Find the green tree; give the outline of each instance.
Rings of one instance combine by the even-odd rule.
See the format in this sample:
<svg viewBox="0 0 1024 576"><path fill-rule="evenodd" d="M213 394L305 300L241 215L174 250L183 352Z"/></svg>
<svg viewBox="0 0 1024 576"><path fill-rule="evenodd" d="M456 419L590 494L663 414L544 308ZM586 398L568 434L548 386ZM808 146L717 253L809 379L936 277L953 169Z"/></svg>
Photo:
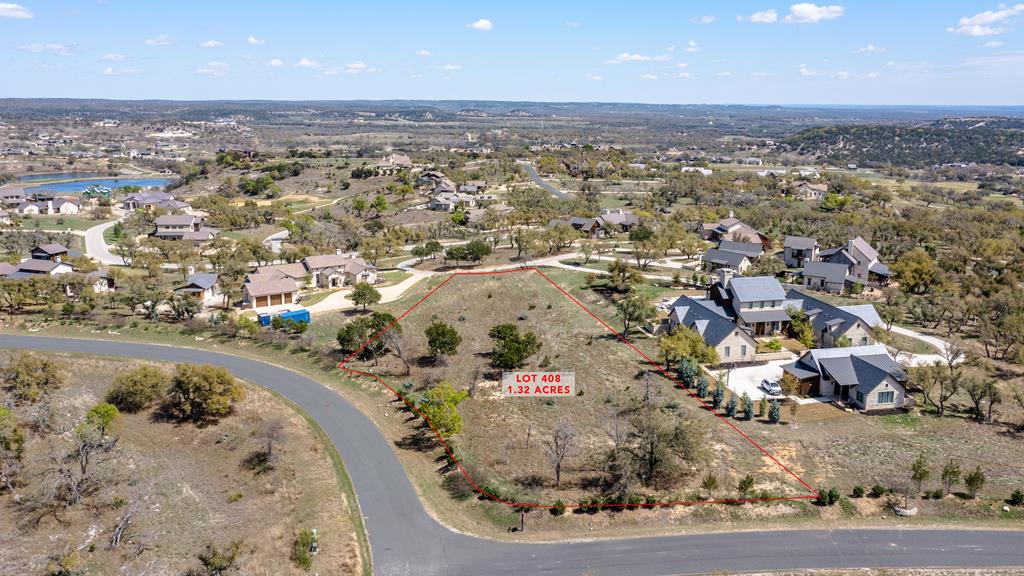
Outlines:
<svg viewBox="0 0 1024 576"><path fill-rule="evenodd" d="M986 478L984 473L978 465L975 469L965 476L964 481L965 486L968 488L968 494L973 499L977 498L977 493L983 488L986 482Z"/></svg>
<svg viewBox="0 0 1024 576"><path fill-rule="evenodd" d="M244 397L244 389L225 368L208 365L179 364L171 380L170 397L174 407L183 418L198 421L221 418L230 414L235 403Z"/></svg>
<svg viewBox="0 0 1024 576"><path fill-rule="evenodd" d="M108 428L119 415L118 409L114 404L103 402L90 409L86 414L85 419L87 424L96 427L102 437L105 435Z"/></svg>
<svg viewBox="0 0 1024 576"><path fill-rule="evenodd" d="M795 307L787 307L786 310L791 319L789 330L792 336L802 344L809 348L814 346L814 335L813 328L807 315L803 310L796 309Z"/></svg>
<svg viewBox="0 0 1024 576"><path fill-rule="evenodd" d="M379 216L388 210L388 203L386 197L382 194L377 194L370 206Z"/></svg>
<svg viewBox="0 0 1024 576"><path fill-rule="evenodd" d="M614 290L618 292L623 292L630 291L636 285L645 283L647 279L635 268L634 268L620 258L617 258L608 265L608 276L609 286Z"/></svg>
<svg viewBox="0 0 1024 576"><path fill-rule="evenodd" d="M741 499L747 499L754 486L754 478L749 474L748 474L740 480L737 485L737 490Z"/></svg>
<svg viewBox="0 0 1024 576"><path fill-rule="evenodd" d="M718 480L716 476L710 472L702 478L701 488L706 492L708 500L712 500L714 491L718 488Z"/></svg>
<svg viewBox="0 0 1024 576"><path fill-rule="evenodd" d="M781 408L780 404L778 400L774 399L770 401L769 408L768 419L771 424L777 424L781 419Z"/></svg>
<svg viewBox="0 0 1024 576"><path fill-rule="evenodd" d="M941 474L941 480L945 489L945 494L949 494L953 486L957 485L960 481L961 473L961 466L955 461L951 459L944 465Z"/></svg>
<svg viewBox="0 0 1024 576"><path fill-rule="evenodd" d="M923 453L920 453L911 466L911 479L914 483L916 492L920 492L923 482L929 478L930 472Z"/></svg>
<svg viewBox="0 0 1024 576"><path fill-rule="evenodd" d="M465 245L465 258L472 262L478 262L492 253L492 246L487 242L480 239L474 239Z"/></svg>
<svg viewBox="0 0 1024 576"><path fill-rule="evenodd" d="M660 356L667 368L685 359L689 359L698 364L718 364L719 356L714 348L706 344L701 336L694 330L682 326L678 326L673 330L659 339L659 348Z"/></svg>
<svg viewBox="0 0 1024 576"><path fill-rule="evenodd" d="M748 393L744 392L741 399L741 403L744 415L744 419L748 421L753 419L754 415L754 403Z"/></svg>
<svg viewBox="0 0 1024 576"><path fill-rule="evenodd" d="M33 402L39 399L41 395L48 391L62 386L64 382L64 372L58 364L46 358L27 352L22 351L15 355L8 363L2 373L4 382L11 390L16 400L21 401Z"/></svg>
<svg viewBox="0 0 1024 576"><path fill-rule="evenodd" d="M141 366L130 371L122 373L116 376L112 385L105 395L106 402L112 404L122 411L131 413L139 411L148 407L167 391L170 383L170 376L163 370L153 366Z"/></svg>
<svg viewBox="0 0 1024 576"><path fill-rule="evenodd" d="M366 199L362 196L353 198L351 205L352 209L356 214L356 215L361 217L368 207L368 203Z"/></svg>
<svg viewBox="0 0 1024 576"><path fill-rule="evenodd" d="M362 358L374 358L375 363L379 357L384 355L390 351L394 351L395 344L391 338L385 337L388 332L393 336L401 335L402 329L395 317L389 313L380 311L375 311L368 315L361 316L342 326L337 333L337 340L342 350L348 352L354 352L360 349Z"/></svg>
<svg viewBox="0 0 1024 576"><path fill-rule="evenodd" d="M452 355L456 353L459 346L461 344L462 338L456 329L452 326L440 320L434 320L425 330L428 346L428 354L433 358L438 361L442 360L444 356Z"/></svg>
<svg viewBox="0 0 1024 576"><path fill-rule="evenodd" d="M513 370L524 366L528 358L538 352L542 346L538 337L532 332L520 333L518 326L514 324L500 324L491 328L488 335L495 342L491 354L491 362L495 367L506 370Z"/></svg>
<svg viewBox="0 0 1024 576"><path fill-rule="evenodd" d="M927 292L940 281L941 270L932 258L923 248L918 247L903 254L891 267L893 274L907 291L916 294L922 294Z"/></svg>
<svg viewBox="0 0 1024 576"><path fill-rule="evenodd" d="M351 294L351 299L356 306L361 306L365 311L369 305L377 304L381 299L381 295L379 291L375 289L372 285L366 282L358 282L355 286Z"/></svg>
<svg viewBox="0 0 1024 576"><path fill-rule="evenodd" d="M638 294L631 294L616 303L616 308L623 325L623 329L622 334L623 338L628 339L631 330L635 325L640 324L653 317L656 313L655 309L645 298Z"/></svg>
<svg viewBox="0 0 1024 576"><path fill-rule="evenodd" d="M418 408L423 416L429 423L444 439L461 432L463 425L462 419L457 407L468 395L465 391L456 391L448 381L444 380L426 392Z"/></svg>

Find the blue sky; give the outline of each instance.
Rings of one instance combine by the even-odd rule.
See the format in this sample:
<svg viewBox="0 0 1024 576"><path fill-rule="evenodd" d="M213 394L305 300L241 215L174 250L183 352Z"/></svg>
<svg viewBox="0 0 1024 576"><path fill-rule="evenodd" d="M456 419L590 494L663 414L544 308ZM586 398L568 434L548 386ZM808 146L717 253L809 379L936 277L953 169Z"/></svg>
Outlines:
<svg viewBox="0 0 1024 576"><path fill-rule="evenodd" d="M0 3L0 97L66 97L195 99L463 99L679 103L862 104L1024 104L1024 3L1002 4L986 1L844 1L796 4L770 0L642 3L616 2L391 2L279 1L20 0Z"/></svg>

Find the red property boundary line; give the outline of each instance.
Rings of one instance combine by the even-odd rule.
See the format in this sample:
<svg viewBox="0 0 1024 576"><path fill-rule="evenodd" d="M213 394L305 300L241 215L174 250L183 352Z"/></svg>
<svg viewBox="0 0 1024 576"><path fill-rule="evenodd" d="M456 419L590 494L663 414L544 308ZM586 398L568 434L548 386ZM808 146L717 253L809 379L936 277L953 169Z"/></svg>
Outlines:
<svg viewBox="0 0 1024 576"><path fill-rule="evenodd" d="M535 272L588 314L620 341L632 349L666 378L685 391L704 408L713 414L808 490L812 494L797 496L687 501L668 501L649 504L635 504L617 503L585 505L589 508L635 508L656 506L660 507L701 504L732 504L752 502L787 501L815 499L820 493L783 464L756 441L737 427L727 418L686 387L662 366L650 358L539 269L531 267L495 271L465 271L453 273L385 327L374 335L358 349L354 351L338 364L337 368L354 374L374 379L386 388L426 422L441 444L448 456L474 491L492 500L513 508L551 509L557 507L552 504L522 503L505 500L479 487L456 457L447 443L429 419L403 395L375 374L347 367L347 363L360 354L363 350L440 289L457 276L481 276L530 272ZM565 508L578 508L583 503L568 503Z"/></svg>

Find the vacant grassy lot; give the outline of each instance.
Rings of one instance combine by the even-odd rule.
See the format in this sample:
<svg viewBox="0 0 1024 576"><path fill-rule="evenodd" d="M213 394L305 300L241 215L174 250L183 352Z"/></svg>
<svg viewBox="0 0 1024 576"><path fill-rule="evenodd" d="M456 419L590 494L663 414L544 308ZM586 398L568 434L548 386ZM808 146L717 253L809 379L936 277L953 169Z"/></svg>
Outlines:
<svg viewBox="0 0 1024 576"><path fill-rule="evenodd" d="M305 574L289 560L294 539L301 528L317 528L320 534L320 553L313 559L313 569L322 573L359 574L365 559L360 558L345 496L340 492L331 459L303 417L268 392L246 384L246 396L232 415L217 423L200 427L159 417L153 410L120 415L108 434L119 437L115 450L92 464L107 478L98 492L84 503L41 518L31 513L27 504L43 488L39 475L47 466L52 444L61 444L59 430L48 437L32 429L26 435L24 483L12 494L0 493L0 565L10 574L50 574L57 560L70 558L76 567L92 574L178 574L199 565L196 556L209 542L223 548L236 539L244 540L237 565L247 574ZM50 406L58 426L74 426L90 407L101 401L114 376L142 363L56 354L49 354L68 372L65 385L49 395L45 403ZM282 423L282 438L278 445L279 459L272 470L256 473L246 460L262 449L261 430L274 419ZM111 533L123 515L134 506L135 515L120 547L110 550ZM42 403L14 408L23 416L39 410Z"/></svg>
<svg viewBox="0 0 1024 576"><path fill-rule="evenodd" d="M109 219L94 220L87 215L38 215L40 216L23 217L20 221L19 229L24 230L32 230L36 229L49 230L64 230L69 229L79 231L83 231L87 229L111 220Z"/></svg>
<svg viewBox="0 0 1024 576"><path fill-rule="evenodd" d="M396 388L408 382L413 393L444 379L459 389L471 391L471 397L459 405L466 427L455 439L461 461L481 478L473 478L531 502L550 504L559 499L569 503L605 494L603 461L612 445L606 429L616 416L631 415L642 398L653 393L662 412L675 421L692 421L706 437L709 458L687 463L672 482L637 485L634 491L663 500L701 500L707 498L698 487L703 474L712 473L721 479L722 490L712 497L736 498L735 483L748 473L755 476L757 492L775 496L808 494L807 490L732 429L662 377L648 371L650 367L644 359L535 272L455 277L403 319L401 340L410 364L408 375L397 358L382 359L378 366L367 360L359 367L377 372ZM525 369L547 371L575 371L578 396L553 399L503 397L499 386L500 371L491 367L488 357L493 343L487 334L492 325L511 323L538 335L543 345ZM456 327L463 339L458 353L439 366L426 358L427 344L423 331L435 318ZM558 488L544 446L560 423L570 424L577 435L563 468L562 485ZM596 292L576 290L576 297L610 325L618 326L606 298ZM652 358L655 354L654 341L639 335L635 344ZM400 446L432 452L438 447L417 443L411 434ZM644 388L644 378L654 379L654 392Z"/></svg>

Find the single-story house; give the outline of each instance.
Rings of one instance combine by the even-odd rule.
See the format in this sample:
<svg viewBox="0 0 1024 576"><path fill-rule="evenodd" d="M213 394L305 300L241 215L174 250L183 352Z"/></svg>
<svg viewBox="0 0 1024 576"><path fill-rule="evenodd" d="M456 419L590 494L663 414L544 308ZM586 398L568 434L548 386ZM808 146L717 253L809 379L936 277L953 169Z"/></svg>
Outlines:
<svg viewBox="0 0 1024 576"><path fill-rule="evenodd" d="M573 216L568 219L554 219L549 222L547 228L554 228L560 226L569 226L591 238L599 236L603 230L600 221L595 218L590 218Z"/></svg>
<svg viewBox="0 0 1024 576"><path fill-rule="evenodd" d="M751 259L747 256L741 253L717 249L708 249L703 255L701 261L705 270L710 272L725 268L732 269L740 273L745 272L752 264Z"/></svg>
<svg viewBox="0 0 1024 576"><path fill-rule="evenodd" d="M814 184L804 181L802 181L792 189L792 195L796 198L803 200L810 200L819 201L824 198L828 191L827 184Z"/></svg>
<svg viewBox="0 0 1024 576"><path fill-rule="evenodd" d="M59 260L46 260L29 258L17 264L17 270L14 274L26 275L39 274L44 274L52 276L71 273L75 271L74 267L70 264L62 262Z"/></svg>
<svg viewBox="0 0 1024 576"><path fill-rule="evenodd" d="M791 306L806 313L814 333L815 340L821 348L835 347L837 340L844 337L848 339L853 346L863 346L874 344L875 340L871 324L859 315L847 309L835 306L794 289L790 289L786 294L787 306Z"/></svg>
<svg viewBox="0 0 1024 576"><path fill-rule="evenodd" d="M611 230L625 232L629 232L641 222L638 217L630 211L621 208L613 209L604 208L597 218L603 228Z"/></svg>
<svg viewBox="0 0 1024 576"><path fill-rule="evenodd" d="M74 215L80 212L82 206L80 202L74 199L62 197L55 199L52 203L52 207L49 213L54 214Z"/></svg>
<svg viewBox="0 0 1024 576"><path fill-rule="evenodd" d="M427 205L428 210L453 212L459 207L468 208L472 208L476 206L476 197L472 195L459 193L446 193L438 194L431 198Z"/></svg>
<svg viewBox="0 0 1024 576"><path fill-rule="evenodd" d="M57 242L35 246L30 252L30 258L38 260L44 260L59 261L64 258L67 258L69 254L69 249Z"/></svg>
<svg viewBox="0 0 1024 576"><path fill-rule="evenodd" d="M799 236L791 236L787 235L784 239L784 244L783 259L787 267L794 268L803 268L807 262L817 261L819 257L820 246L814 238Z"/></svg>
<svg viewBox="0 0 1024 576"><path fill-rule="evenodd" d="M741 242L730 240L721 240L718 244L717 249L725 251L739 253L744 255L751 259L751 261L764 254L764 248L762 244L757 242Z"/></svg>
<svg viewBox="0 0 1024 576"><path fill-rule="evenodd" d="M222 296L218 288L218 282L219 275L216 273L198 273L192 272L188 277L184 285L174 289L175 293L185 295L196 299L201 302L205 302L213 300Z"/></svg>
<svg viewBox="0 0 1024 576"><path fill-rule="evenodd" d="M110 274L108 268L100 268L92 272L87 273L86 276L93 282L92 286L94 293L103 293L114 292L117 288L115 280Z"/></svg>
<svg viewBox="0 0 1024 576"><path fill-rule="evenodd" d="M730 210L729 217L716 223L706 223L702 225L701 235L706 240L714 242L725 240L741 242L759 242L765 251L771 250L772 246L771 239L757 230L741 221Z"/></svg>
<svg viewBox="0 0 1024 576"><path fill-rule="evenodd" d="M269 278L265 277L249 281L243 284L243 308L256 308L297 303L298 287L295 282L289 278Z"/></svg>
<svg viewBox="0 0 1024 576"><path fill-rule="evenodd" d="M139 209L148 210L154 208L164 208L176 202L175 197L168 193L157 190L148 190L128 195L122 200L120 205L122 209L131 211Z"/></svg>
<svg viewBox="0 0 1024 576"><path fill-rule="evenodd" d="M373 284L377 281L377 268L369 264L363 259L351 254L347 255L338 253L325 255L309 256L303 259L302 263L315 286L322 288L333 288L365 282Z"/></svg>
<svg viewBox="0 0 1024 576"><path fill-rule="evenodd" d="M794 376L801 382L801 393L816 396L829 397L855 406L864 411L890 410L902 408L906 401L907 373L888 353L884 345L871 345L842 348L815 349L807 352L796 361L782 366L785 372Z"/></svg>

